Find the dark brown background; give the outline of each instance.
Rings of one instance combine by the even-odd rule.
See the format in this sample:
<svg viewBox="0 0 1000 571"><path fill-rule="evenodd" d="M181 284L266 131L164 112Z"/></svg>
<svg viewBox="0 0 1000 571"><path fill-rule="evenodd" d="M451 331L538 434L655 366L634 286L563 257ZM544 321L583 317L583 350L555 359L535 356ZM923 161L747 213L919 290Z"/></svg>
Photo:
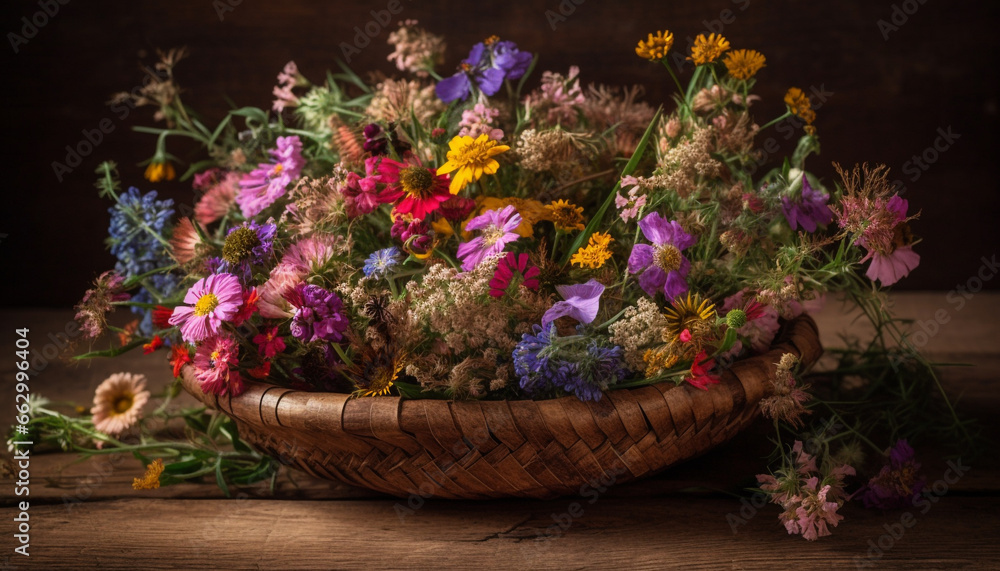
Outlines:
<svg viewBox="0 0 1000 571"><path fill-rule="evenodd" d="M662 70L634 56L633 45L650 30L670 28L683 49L689 36L719 29L720 18L731 20L722 30L734 46L758 49L769 58L758 92L765 100L755 108L761 123L782 111L781 95L788 86L821 87L833 94L817 113L824 152L809 167L832 182L831 162L885 162L906 186L912 208L924 211L914 230L926 240L917 247L923 263L899 288L950 289L965 283L996 250L999 207L994 169L997 134L997 4L984 2L931 0L830 2L766 0L685 0L666 2L564 0L563 11L573 11L552 30L545 11L559 12L560 1L521 2L402 1L403 11L391 19L390 29L402 18L414 18L448 39L447 73L474 43L494 33L517 42L523 50L541 53L540 69L566 70L570 64L580 65L584 81L646 84L648 102L667 102L673 86ZM151 111L140 108L121 121L103 104L112 92L130 89L141 80L140 63L152 63L157 47L189 46L192 56L177 69L188 103L216 122L229 103L268 107L276 73L292 58L307 76L319 79L341 54L340 43L353 37L387 1L368 3L242 0L220 20L215 6L227 0L118 2L102 0L70 0L16 53L4 42L4 199L0 256L4 271L2 304L14 306L67 306L75 303L94 275L114 264L102 244L108 223L107 202L97 198L92 172L102 159L119 161L125 184L150 189L136 164L152 155L154 138L129 131L132 125L151 123ZM105 118L112 120L115 130L60 184L50 165ZM906 162L934 144L939 128L961 135L917 180L902 171ZM384 30L351 61L353 69L393 72ZM0 29L20 34L22 19L39 11L38 2L10 1L1 8ZM894 6L917 11L885 39L876 22L893 18ZM184 183L155 184L162 194L190 204L193 197ZM772 131L785 153L795 144Z"/></svg>

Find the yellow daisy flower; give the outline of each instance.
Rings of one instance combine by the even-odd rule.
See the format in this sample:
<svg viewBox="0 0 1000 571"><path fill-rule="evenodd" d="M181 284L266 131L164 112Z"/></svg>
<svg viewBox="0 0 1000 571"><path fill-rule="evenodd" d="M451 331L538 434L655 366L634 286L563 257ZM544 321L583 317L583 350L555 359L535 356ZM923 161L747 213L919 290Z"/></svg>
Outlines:
<svg viewBox="0 0 1000 571"><path fill-rule="evenodd" d="M736 50L727 54L723 62L731 76L737 79L746 80L754 76L761 68L765 67L766 58L760 53L754 50L748 50L743 49Z"/></svg>
<svg viewBox="0 0 1000 571"><path fill-rule="evenodd" d="M671 303L671 307L665 313L667 324L665 341L676 341L684 330L688 331L696 341L703 340L712 330L716 314L714 304L708 299L702 299L701 295L688 293L685 299L679 297Z"/></svg>
<svg viewBox="0 0 1000 571"><path fill-rule="evenodd" d="M549 214L549 219L553 221L556 229L566 232L584 230L583 208L575 205L563 199L551 203L545 207Z"/></svg>
<svg viewBox="0 0 1000 571"><path fill-rule="evenodd" d="M144 178L151 182L155 183L164 180L174 180L177 175L173 166L170 162L164 162L152 161L147 167L144 172Z"/></svg>
<svg viewBox="0 0 1000 571"><path fill-rule="evenodd" d="M590 238L587 246L581 248L576 252L571 259L571 264L579 264L581 268L588 267L591 269L598 269L602 267L606 261L612 257L609 246L613 239L609 234L605 233L595 232Z"/></svg>
<svg viewBox="0 0 1000 571"><path fill-rule="evenodd" d="M500 145L497 141L489 139L486 133L475 139L469 136L456 136L449 143L449 150L447 154L447 162L436 170L438 175L453 173L451 178L450 189L451 194L456 195L470 183L477 181L485 174L495 174L499 168L499 164L493 157L510 149L508 145Z"/></svg>
<svg viewBox="0 0 1000 571"><path fill-rule="evenodd" d="M162 459L156 459L147 466L147 470L142 478L134 478L132 486L134 490L151 489L155 489L160 487L159 479L164 470L164 465Z"/></svg>
<svg viewBox="0 0 1000 571"><path fill-rule="evenodd" d="M671 32L666 30L656 32L656 34L649 33L646 41L640 40L635 50L637 55L651 61L656 61L665 58L673 44L674 38Z"/></svg>
<svg viewBox="0 0 1000 571"><path fill-rule="evenodd" d="M697 65L702 65L714 62L717 59L726 51L730 49L730 43L720 34L711 33L707 37L703 34L699 34L695 39L694 45L692 47L692 55L686 58L692 61Z"/></svg>

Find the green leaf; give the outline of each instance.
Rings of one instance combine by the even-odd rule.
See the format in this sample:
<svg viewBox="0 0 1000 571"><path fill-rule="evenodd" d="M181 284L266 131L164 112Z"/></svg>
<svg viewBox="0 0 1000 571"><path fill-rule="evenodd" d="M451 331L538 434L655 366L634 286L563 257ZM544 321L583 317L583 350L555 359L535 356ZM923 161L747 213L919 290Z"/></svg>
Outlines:
<svg viewBox="0 0 1000 571"><path fill-rule="evenodd" d="M122 354L142 345L146 342L146 338L139 338L124 346L103 351L94 351L72 357L75 360L79 360L100 357L114 357Z"/></svg>
<svg viewBox="0 0 1000 571"><path fill-rule="evenodd" d="M620 179L633 173L637 167L643 155L662 113L662 105L657 111L630 159L624 168L618 180L599 210L591 219L586 227L575 239L562 258L561 263L564 267L573 254L586 243L589 238L601 224L607 210L614 201L616 195L620 188Z"/></svg>
<svg viewBox="0 0 1000 571"><path fill-rule="evenodd" d="M448 400L453 397L447 391L441 390L424 391L422 387L418 384L400 381L396 381L394 384L401 397L408 399L439 399Z"/></svg>

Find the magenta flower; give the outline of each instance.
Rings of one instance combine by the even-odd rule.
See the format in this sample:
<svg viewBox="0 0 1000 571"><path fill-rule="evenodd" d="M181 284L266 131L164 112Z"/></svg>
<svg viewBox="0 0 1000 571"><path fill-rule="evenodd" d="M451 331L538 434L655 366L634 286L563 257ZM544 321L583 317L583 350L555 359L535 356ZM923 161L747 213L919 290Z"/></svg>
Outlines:
<svg viewBox="0 0 1000 571"><path fill-rule="evenodd" d="M349 325L342 301L337 294L321 287L303 282L286 294L286 298L291 305L296 308L291 325L291 332L294 337L307 343L319 340L325 341L340 342Z"/></svg>
<svg viewBox="0 0 1000 571"><path fill-rule="evenodd" d="M915 452L908 444L907 440L901 438L888 452L887 462L876 476L872 477L861 492L861 499L867 508L891 509L902 508L912 505L913 500L919 496L926 484L926 480L918 475L921 465L915 461Z"/></svg>
<svg viewBox="0 0 1000 571"><path fill-rule="evenodd" d="M548 309L543 316L541 322L543 328L553 321L561 317L568 316L582 323L591 323L596 318L600 304L600 298L605 289L604 284L592 279L582 284L556 286L558 292L565 300L557 302Z"/></svg>
<svg viewBox="0 0 1000 571"><path fill-rule="evenodd" d="M349 171L344 185L339 189L345 199L347 215L352 218L371 213L377 208L379 204L376 179L372 177L361 177L355 173Z"/></svg>
<svg viewBox="0 0 1000 571"><path fill-rule="evenodd" d="M814 190L809 183L807 177L803 175L801 197L799 201L793 201L788 197L782 197L782 211L793 231L800 226L808 232L814 232L819 224L828 225L833 219L833 212L827 204L830 196Z"/></svg>
<svg viewBox="0 0 1000 571"><path fill-rule="evenodd" d="M628 260L628 272L634 274L643 271L639 278L639 284L648 295L654 296L659 289L665 293L667 300L672 300L688 290L688 285L685 279L690 269L690 262L682 255L681 251L695 244L697 239L686 233L677 221L668 221L654 211L642 219L639 224L643 234L652 244L635 244Z"/></svg>
<svg viewBox="0 0 1000 571"><path fill-rule="evenodd" d="M239 279L231 274L222 273L211 275L196 282L188 291L184 299L185 305L180 305L175 308L168 322L172 325L179 326L183 339L190 343L196 343L219 333L222 323L234 320L243 303L243 294Z"/></svg>
<svg viewBox="0 0 1000 571"><path fill-rule="evenodd" d="M520 238L515 230L520 224L523 218L517 212L514 206L509 205L499 210L490 210L470 220L465 228L466 231L481 230L480 235L467 242L460 244L457 250L457 255L462 261L462 266L465 271L470 271L479 265L486 258L502 253L506 244Z"/></svg>
<svg viewBox="0 0 1000 571"><path fill-rule="evenodd" d="M529 264L529 255L523 253L518 255L509 251L504 258L499 262L493 278L489 281L490 290L489 294L493 297L498 298L502 297L511 284L515 274L520 274L522 280L520 285L537 292L540 286L537 276L541 273L539 268Z"/></svg>
<svg viewBox="0 0 1000 571"><path fill-rule="evenodd" d="M196 350L193 362L196 377L203 392L216 395L224 395L228 393L237 396L244 391L244 386L239 372L237 368L239 347L237 342L229 335L217 335L209 338L199 345Z"/></svg>
<svg viewBox="0 0 1000 571"><path fill-rule="evenodd" d="M276 325L265 333L260 333L253 338L253 342L258 345L259 353L268 359L273 358L278 354L284 351L286 345L279 333L279 329Z"/></svg>
<svg viewBox="0 0 1000 571"><path fill-rule="evenodd" d="M249 219L255 216L284 195L289 184L298 178L305 163L301 153L302 145L297 135L288 137L278 137L276 149L268 151L275 160L268 163L260 163L256 169L244 175L240 182L241 191L236 198L244 217Z"/></svg>

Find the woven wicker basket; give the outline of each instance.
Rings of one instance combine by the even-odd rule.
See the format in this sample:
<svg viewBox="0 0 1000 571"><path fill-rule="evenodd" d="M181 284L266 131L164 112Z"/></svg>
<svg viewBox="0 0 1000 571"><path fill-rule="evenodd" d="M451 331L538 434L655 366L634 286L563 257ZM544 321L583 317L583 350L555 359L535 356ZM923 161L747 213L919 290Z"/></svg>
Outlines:
<svg viewBox="0 0 1000 571"><path fill-rule="evenodd" d="M655 473L718 446L745 428L758 413L758 403L771 389L768 380L783 352L797 354L805 368L812 365L822 354L815 323L806 315L784 325L769 352L736 362L708 391L671 383L609 391L599 402L582 402L573 396L541 401L474 401L408 400L392 397L351 399L347 394L303 392L257 382L247 382L247 390L237 397L207 395L200 391L190 366L183 372L183 385L192 395L235 419L242 437L263 452L318 477L336 480L401 497L417 494L426 497L486 499L504 497L548 498L579 493L582 487L612 476L617 484Z"/></svg>

